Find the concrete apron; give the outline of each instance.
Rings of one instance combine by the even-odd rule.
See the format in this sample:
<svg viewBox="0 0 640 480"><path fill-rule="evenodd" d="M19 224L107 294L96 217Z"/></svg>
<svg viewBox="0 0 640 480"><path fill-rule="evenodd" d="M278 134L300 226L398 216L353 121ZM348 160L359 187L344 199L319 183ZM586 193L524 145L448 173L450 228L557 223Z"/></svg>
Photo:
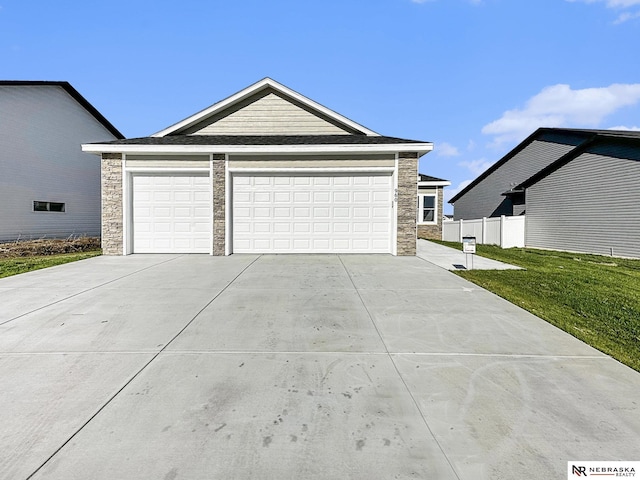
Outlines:
<svg viewBox="0 0 640 480"><path fill-rule="evenodd" d="M462 479L565 478L569 460L637 460L640 456L640 375L513 305L417 257L353 255L232 256L224 258L196 255L142 255L126 257L102 257L0 280L0 426L0 478L95 479L188 479L413 478Z"/></svg>

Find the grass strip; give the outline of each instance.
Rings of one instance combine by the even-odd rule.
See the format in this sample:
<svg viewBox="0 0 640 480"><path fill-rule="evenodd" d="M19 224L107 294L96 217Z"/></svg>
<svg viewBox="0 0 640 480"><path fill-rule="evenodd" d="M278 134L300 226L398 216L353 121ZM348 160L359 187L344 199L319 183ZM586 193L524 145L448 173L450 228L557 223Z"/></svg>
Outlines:
<svg viewBox="0 0 640 480"><path fill-rule="evenodd" d="M503 249L489 245L477 245L478 255L519 266L527 270L489 270L455 271L458 275L510 301L636 370L640 371L640 260L625 259L593 255L520 248ZM460 249L462 244L452 242L435 242Z"/></svg>
<svg viewBox="0 0 640 480"><path fill-rule="evenodd" d="M92 251L76 253L54 255L0 258L0 278L6 277L31 271L72 262L101 255L101 250L96 250Z"/></svg>

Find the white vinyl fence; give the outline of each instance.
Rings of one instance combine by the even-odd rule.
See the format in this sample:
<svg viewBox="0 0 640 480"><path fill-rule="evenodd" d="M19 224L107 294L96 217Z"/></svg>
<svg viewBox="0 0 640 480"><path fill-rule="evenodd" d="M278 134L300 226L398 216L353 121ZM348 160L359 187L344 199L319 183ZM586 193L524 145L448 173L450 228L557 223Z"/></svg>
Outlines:
<svg viewBox="0 0 640 480"><path fill-rule="evenodd" d="M442 240L447 241L462 242L462 238L466 236L472 236L476 237L476 243L481 244L491 244L501 246L502 248L521 247L525 247L525 215L520 216L506 216L469 220L447 221L443 222Z"/></svg>

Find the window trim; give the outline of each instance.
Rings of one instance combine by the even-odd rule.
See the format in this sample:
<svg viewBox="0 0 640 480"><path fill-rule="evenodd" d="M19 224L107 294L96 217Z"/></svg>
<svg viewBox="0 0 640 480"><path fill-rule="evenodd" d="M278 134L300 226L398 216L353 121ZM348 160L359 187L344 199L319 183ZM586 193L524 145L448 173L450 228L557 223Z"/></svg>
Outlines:
<svg viewBox="0 0 640 480"><path fill-rule="evenodd" d="M435 190L424 190L418 192L418 209L417 223L421 225L438 225L438 189ZM424 217L424 204L423 197L430 196L434 198L434 212L433 221L421 221Z"/></svg>

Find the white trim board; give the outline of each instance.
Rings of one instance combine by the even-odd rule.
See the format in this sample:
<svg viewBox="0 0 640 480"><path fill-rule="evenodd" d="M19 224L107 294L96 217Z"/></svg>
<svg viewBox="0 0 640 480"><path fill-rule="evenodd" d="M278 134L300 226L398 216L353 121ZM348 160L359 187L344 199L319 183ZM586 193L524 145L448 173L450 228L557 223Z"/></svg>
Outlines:
<svg viewBox="0 0 640 480"><path fill-rule="evenodd" d="M185 128L187 128L200 122L206 118L226 109L243 100L267 88L271 88L280 93L291 98L313 110L315 110L337 122L370 136L379 136L379 134L365 127L310 99L272 79L267 77L213 105L169 127L151 135L153 137L163 137Z"/></svg>
<svg viewBox="0 0 640 480"><path fill-rule="evenodd" d="M252 154L256 155L265 154L279 154L346 153L383 153L416 152L421 156L433 150L433 143L407 143L405 144L378 144L318 145L143 145L121 144L82 144L82 151L88 153L136 153L159 154L193 154L197 153L212 154Z"/></svg>

